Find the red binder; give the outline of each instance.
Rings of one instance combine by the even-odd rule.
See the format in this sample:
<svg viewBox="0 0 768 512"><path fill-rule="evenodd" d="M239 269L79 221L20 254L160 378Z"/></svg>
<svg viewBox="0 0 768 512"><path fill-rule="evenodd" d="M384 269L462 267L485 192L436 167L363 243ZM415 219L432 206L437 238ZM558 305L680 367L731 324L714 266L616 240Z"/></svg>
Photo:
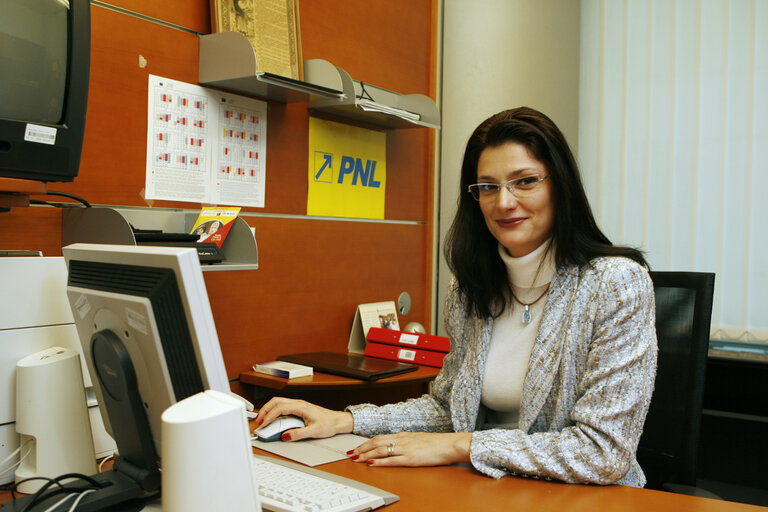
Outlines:
<svg viewBox="0 0 768 512"><path fill-rule="evenodd" d="M450 341L448 337L426 334L414 333L376 327L371 327L366 336L367 341L382 343L404 347L442 352L450 352Z"/></svg>
<svg viewBox="0 0 768 512"><path fill-rule="evenodd" d="M448 353L428 350L416 349L368 341L366 345L364 354L367 356L404 362L436 367L442 367L444 358Z"/></svg>

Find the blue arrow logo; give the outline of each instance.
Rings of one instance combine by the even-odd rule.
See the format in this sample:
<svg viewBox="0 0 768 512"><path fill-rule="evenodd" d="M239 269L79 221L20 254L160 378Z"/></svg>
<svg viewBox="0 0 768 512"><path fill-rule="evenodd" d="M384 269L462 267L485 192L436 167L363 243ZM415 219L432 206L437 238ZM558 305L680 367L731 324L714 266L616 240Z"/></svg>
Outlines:
<svg viewBox="0 0 768 512"><path fill-rule="evenodd" d="M320 179L325 170L328 169L332 171L332 154L326 153L316 152L316 156L322 156L323 160L319 170L315 173L315 181L333 182L332 172L330 178Z"/></svg>

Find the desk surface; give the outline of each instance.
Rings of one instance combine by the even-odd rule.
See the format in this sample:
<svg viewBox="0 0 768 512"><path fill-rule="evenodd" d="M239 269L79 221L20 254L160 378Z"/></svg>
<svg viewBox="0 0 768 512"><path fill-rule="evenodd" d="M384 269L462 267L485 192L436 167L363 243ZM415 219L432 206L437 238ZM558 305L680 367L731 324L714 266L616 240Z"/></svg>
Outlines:
<svg viewBox="0 0 768 512"><path fill-rule="evenodd" d="M316 467L320 469L357 480L399 495L401 500L380 510L384 512L396 512L433 510L456 511L485 510L517 510L529 512L581 512L610 511L633 512L767 512L768 508L623 486L604 486L572 485L518 477L507 477L497 480L481 475L469 465L463 465L423 468L376 468L346 460Z"/></svg>
<svg viewBox="0 0 768 512"><path fill-rule="evenodd" d="M451 511L498 510L518 510L528 512L593 512L597 511L644 512L767 512L768 508L623 486L600 486L574 485L517 477L507 477L497 480L481 475L469 465L459 465L424 468L375 468L345 460L316 467L319 469L366 483L397 494L401 500L380 510L384 512L401 512L431 510ZM10 492L0 492L0 504L10 500ZM273 455L254 448L255 453L269 456Z"/></svg>

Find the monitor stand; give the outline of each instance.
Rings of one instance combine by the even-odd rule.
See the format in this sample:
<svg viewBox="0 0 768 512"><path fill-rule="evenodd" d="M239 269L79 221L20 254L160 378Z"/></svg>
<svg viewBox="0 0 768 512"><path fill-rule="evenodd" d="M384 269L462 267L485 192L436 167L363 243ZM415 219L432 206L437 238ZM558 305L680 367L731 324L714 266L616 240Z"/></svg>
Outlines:
<svg viewBox="0 0 768 512"><path fill-rule="evenodd" d="M47 194L47 183L41 181L27 180L11 178L0 178L0 212L9 211L11 207L18 206L29 206L29 196L37 194Z"/></svg>
<svg viewBox="0 0 768 512"><path fill-rule="evenodd" d="M99 382L103 390L102 394L119 454L116 458L111 470L90 476L95 482L96 491L85 495L78 505L77 512L96 512L100 511L125 512L142 510L146 500L158 496L161 479L155 447L148 421L139 392L134 366L126 349L119 337L110 329L94 333L91 339L91 353ZM52 495L41 502L36 494L5 503L0 508L0 512L17 512L34 509L28 502L35 502L34 510L42 503L49 506L61 499L63 494ZM71 489L91 486L86 480L80 479L62 486ZM47 491L56 489L57 485L43 486L40 496ZM72 504L72 500L65 502L65 508Z"/></svg>

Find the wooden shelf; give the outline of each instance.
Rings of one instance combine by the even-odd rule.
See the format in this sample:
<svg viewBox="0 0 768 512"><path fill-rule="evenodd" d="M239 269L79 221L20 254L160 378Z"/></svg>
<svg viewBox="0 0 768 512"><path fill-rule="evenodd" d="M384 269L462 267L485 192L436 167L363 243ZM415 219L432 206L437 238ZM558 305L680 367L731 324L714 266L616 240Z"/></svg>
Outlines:
<svg viewBox="0 0 768 512"><path fill-rule="evenodd" d="M165 232L176 233L189 233L200 212L189 210L158 208L93 207L91 208L67 208L62 211L62 247L74 243L97 243L135 245L136 241L131 226L142 229L159 229ZM201 265L202 271L247 270L258 269L258 248L250 228L246 221L239 216L234 222L221 248L225 260L219 263Z"/></svg>
<svg viewBox="0 0 768 512"><path fill-rule="evenodd" d="M29 206L29 195L42 194L47 193L47 183L40 181L9 178L0 178L0 208L8 208L18 206Z"/></svg>
<svg viewBox="0 0 768 512"><path fill-rule="evenodd" d="M273 397L279 396L288 398L303 399L320 406L335 410L342 410L348 405L362 403L370 403L381 405L403 401L421 396L429 392L431 382L438 374L441 369L419 365L418 370L371 382L318 372L311 376L292 379L285 379L251 371L243 372L239 375L239 386L245 396L249 396L257 408Z"/></svg>

